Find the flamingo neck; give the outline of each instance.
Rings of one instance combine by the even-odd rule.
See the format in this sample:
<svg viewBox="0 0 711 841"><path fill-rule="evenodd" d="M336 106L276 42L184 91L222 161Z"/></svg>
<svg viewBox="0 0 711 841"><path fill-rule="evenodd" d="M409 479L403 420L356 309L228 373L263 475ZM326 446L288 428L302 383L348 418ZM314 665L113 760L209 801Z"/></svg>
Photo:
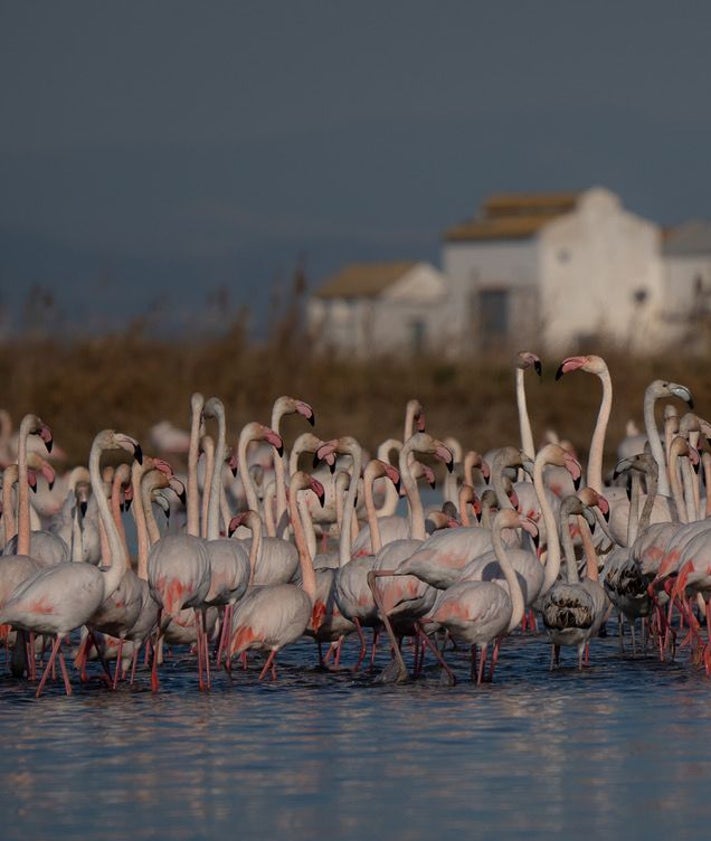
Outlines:
<svg viewBox="0 0 711 841"><path fill-rule="evenodd" d="M108 561L110 565L104 572L104 600L116 590L120 583L128 564L128 560L117 528L112 516L100 470L100 460L102 452L102 446L95 441L90 451L89 464L92 492L95 496L101 524L104 528L108 547L108 558L103 558L104 562Z"/></svg>
<svg viewBox="0 0 711 841"><path fill-rule="evenodd" d="M605 439L611 411L613 397L611 376L609 370L606 368L597 375L602 383L602 396L588 454L587 485L601 494L603 489L602 472Z"/></svg>
<svg viewBox="0 0 711 841"><path fill-rule="evenodd" d="M18 489L17 493L18 503L17 528L17 555L29 555L31 538L30 505L28 477L27 449L28 439L31 429L31 420L26 415L20 424L18 446Z"/></svg>
<svg viewBox="0 0 711 841"><path fill-rule="evenodd" d="M560 571L561 550L556 519L548 498L543 479L543 472L545 465L549 463L545 458L541 458L539 454L534 463L533 481L546 530L547 550L547 556L544 573L544 578L541 590L541 595L545 594L556 580Z"/></svg>
<svg viewBox="0 0 711 841"><path fill-rule="evenodd" d="M200 432L202 417L203 400L201 396L195 394L192 404L191 426L189 444L187 471L187 519L186 530L188 534L196 537L200 535L200 514L199 491L197 468L199 456Z"/></svg>
<svg viewBox="0 0 711 841"><path fill-rule="evenodd" d="M374 503L373 494L373 486L376 476L373 471L366 468L363 479L364 498L370 535L371 551L373 555L377 554L382 548L382 541L378 519L377 511ZM388 487L392 487L394 492L397 493L391 483L387 481Z"/></svg>
<svg viewBox="0 0 711 841"><path fill-rule="evenodd" d="M284 515L287 510L286 479L286 470L287 458L285 450L281 455L275 452L274 459L275 503L276 507L275 518L276 527L275 530L275 536L284 537L287 520ZM278 406L275 406L272 413L271 424L271 428L278 434L280 434L280 425L283 412Z"/></svg>
<svg viewBox="0 0 711 841"><path fill-rule="evenodd" d="M644 405L644 420L645 428L652 454L658 466L657 491L660 495L668 497L671 493L670 482L667 472L666 458L655 418L655 407L656 397L653 390L648 389L645 394Z"/></svg>
<svg viewBox="0 0 711 841"><path fill-rule="evenodd" d="M352 462L352 473L341 516L339 542L339 567L343 566L350 561L351 557L352 536L351 532L352 518L356 507L358 484L362 466L362 454L360 446L355 446L348 449Z"/></svg>
<svg viewBox="0 0 711 841"><path fill-rule="evenodd" d="M132 507L137 539L137 576L144 580L148 581L148 568L147 564L149 547L149 540L146 523L144 495L142 484L142 480L145 470L144 466L135 461L132 467L132 481L134 497L134 503Z"/></svg>
<svg viewBox="0 0 711 841"><path fill-rule="evenodd" d="M525 372L523 368L516 367L516 394L518 411L521 442L521 448L526 455L533 460L535 456L535 449L530 419L527 408L527 402L525 388Z"/></svg>
<svg viewBox="0 0 711 841"><path fill-rule="evenodd" d="M216 414L218 429L217 440L215 445L213 469L211 473L207 522L207 539L211 540L219 538L220 533L219 523L220 513L220 494L222 486L222 471L225 460L226 446L226 425L224 411L218 407Z"/></svg>
<svg viewBox="0 0 711 841"><path fill-rule="evenodd" d="M517 575L509 559L502 537L502 526L496 526L492 533L492 543L497 560L508 584L512 608L511 616L508 625L507 632L511 631L521 622L525 607L523 595Z"/></svg>
<svg viewBox="0 0 711 841"><path fill-rule="evenodd" d="M309 549L297 499L299 492L293 485L289 502L291 519L294 535L294 540L298 551L302 577L302 587L313 605L316 598L316 581L312 556Z"/></svg>
<svg viewBox="0 0 711 841"><path fill-rule="evenodd" d="M410 458L413 450L406 444L399 453L399 468L402 484L407 498L410 529L410 537L419 540L425 540L426 536L424 509L415 478L412 472L412 462Z"/></svg>

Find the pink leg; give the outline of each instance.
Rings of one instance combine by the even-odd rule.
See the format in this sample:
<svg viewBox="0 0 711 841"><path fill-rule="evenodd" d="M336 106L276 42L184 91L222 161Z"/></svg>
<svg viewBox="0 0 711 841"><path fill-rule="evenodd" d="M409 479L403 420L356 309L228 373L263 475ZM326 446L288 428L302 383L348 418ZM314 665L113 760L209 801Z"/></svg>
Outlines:
<svg viewBox="0 0 711 841"><path fill-rule="evenodd" d="M50 656L42 675L40 682L36 691L35 697L39 697L43 689L50 672L53 669L56 657L61 644L61 637L57 635L53 644Z"/></svg>
<svg viewBox="0 0 711 841"><path fill-rule="evenodd" d="M418 632L421 636L423 645L428 646L448 676L452 686L456 684L456 678L453 672L444 659L436 644L431 640L422 627L418 624Z"/></svg>
<svg viewBox="0 0 711 841"><path fill-rule="evenodd" d="M66 664L65 659L63 653L60 648L58 655L61 670L64 682L66 694L68 696L72 694L72 688L70 683Z"/></svg>
<svg viewBox="0 0 711 841"><path fill-rule="evenodd" d="M261 681L265 676L267 672L271 669L272 675L272 680L276 680L276 669L274 663L274 661L277 651L275 648L270 653L260 674L258 679Z"/></svg>

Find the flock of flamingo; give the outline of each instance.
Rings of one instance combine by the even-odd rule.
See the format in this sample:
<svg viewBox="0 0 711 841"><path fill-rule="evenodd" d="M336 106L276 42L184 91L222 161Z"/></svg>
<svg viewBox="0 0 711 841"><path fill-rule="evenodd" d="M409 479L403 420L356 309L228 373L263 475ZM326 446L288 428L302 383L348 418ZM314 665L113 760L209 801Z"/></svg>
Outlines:
<svg viewBox="0 0 711 841"><path fill-rule="evenodd" d="M694 413L691 393L684 385L655 379L644 393L645 432L620 441L615 471L603 476L603 455L612 402L612 380L605 360L595 355L566 357L555 378L577 371L597 376L603 391L584 472L573 448L553 439L536 449L526 404L525 371L542 372L539 356L523 351L514 358L515 388L521 440L481 454L451 438L437 439L426 430L425 413L416 399L406 405L403 440L386 439L372 458L351 435L323 441L309 428L285 451L279 425L286 414L298 414L314 426L314 411L306 402L283 395L274 402L270 426L254 421L241 428L236 449L228 448L224 405L219 398L192 394L185 469L178 476L164 452L147 456L132 436L106 428L94 437L87 463L57 476L51 462L52 433L37 415L27 414L3 455L0 578L0 630L11 675L36 685L36 696L61 673L66 694L73 692L64 651L70 646L78 676L86 681L88 660L96 657L107 685L135 684L139 661L149 670L151 689L158 692L165 649L184 644L195 658L199 688L208 689L215 669L251 668L247 655L258 650L259 679L276 679L278 651L305 636L315 640L319 666L333 670L373 668L377 642L385 633L392 658L380 678L399 682L421 676L427 657L438 663L447 682L456 682L450 652L463 645L471 647L470 678L477 683L493 678L501 641L509 634L543 628L551 646L551 669L559 667L561 646L575 649L579 669L588 661L588 646L616 610L621 647L626 623L636 649L635 627L640 625L664 661L681 645L689 646L693 662L711 672L711 495L710 424ZM420 483L434 484L439 462L448 468L434 506L424 504ZM358 640L352 661L342 655L345 639ZM654 408L665 400L661 429ZM127 539L127 520L135 530L135 541ZM43 493L30 493L43 475Z"/></svg>

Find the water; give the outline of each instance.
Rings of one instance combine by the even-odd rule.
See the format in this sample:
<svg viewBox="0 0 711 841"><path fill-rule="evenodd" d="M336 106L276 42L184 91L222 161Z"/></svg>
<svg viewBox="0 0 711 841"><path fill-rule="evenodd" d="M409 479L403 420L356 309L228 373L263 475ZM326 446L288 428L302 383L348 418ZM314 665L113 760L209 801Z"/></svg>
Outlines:
<svg viewBox="0 0 711 841"><path fill-rule="evenodd" d="M546 637L515 635L505 641L493 685L470 685L465 651L446 653L461 680L455 687L442 686L433 664L419 680L398 686L377 684L373 674L325 673L315 669L315 646L307 640L282 653L278 682L258 684L256 659L250 670L216 674L211 692L198 691L193 657L181 650L163 666L161 692L153 696L144 671L138 692L122 685L116 693L103 687L96 671L84 686L72 671L74 694L66 698L60 679L37 701L30 685L0 676L2 730L0 814L4 841L23 838L186 839L225 837L311 839L322 833L332 839L434 839L490 837L562 838L568 836L705 838L711 813L711 766L707 754L711 682L681 654L676 662L660 663L652 654L620 656L616 636L593 642L590 668L578 673L573 652L564 650L563 668L551 674ZM347 642L346 660L355 654L355 641Z"/></svg>

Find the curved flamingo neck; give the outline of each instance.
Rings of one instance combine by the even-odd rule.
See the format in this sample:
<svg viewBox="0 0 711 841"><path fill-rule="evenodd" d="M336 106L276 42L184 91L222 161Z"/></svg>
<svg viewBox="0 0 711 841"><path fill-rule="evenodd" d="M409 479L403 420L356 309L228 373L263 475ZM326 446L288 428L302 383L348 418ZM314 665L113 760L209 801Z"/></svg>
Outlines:
<svg viewBox="0 0 711 841"><path fill-rule="evenodd" d="M549 501L543 478L543 472L546 465L554 462L549 461L547 446L538 453L534 463L533 482L539 502L541 512L546 529L547 555L544 572L544 578L540 593L544 595L557 579L560 571L561 549L556 518Z"/></svg>
<svg viewBox="0 0 711 841"><path fill-rule="evenodd" d="M602 473L605 439L611 411L613 398L612 381L607 366L597 373L602 385L602 395L594 431L592 436L588 455L587 478L587 485L602 494L603 486Z"/></svg>
<svg viewBox="0 0 711 841"><path fill-rule="evenodd" d="M351 521L356 506L358 486L362 467L362 450L358 442L353 442L344 449L352 458L352 472L349 486L346 495L340 524L341 528L339 539L339 566L343 566L350 561L352 541L351 536Z"/></svg>
<svg viewBox="0 0 711 841"><path fill-rule="evenodd" d="M571 506L577 506L579 510L580 503L577 497L571 497L569 504L566 499L561 503L560 514L560 527L561 535L560 540L562 545L566 563L566 580L568 584L574 585L579 583L579 579L573 539L570 529L569 519L572 515Z"/></svg>
<svg viewBox="0 0 711 841"><path fill-rule="evenodd" d="M492 533L492 543L495 554L508 585L512 607L511 616L508 625L507 632L511 631L520 623L524 613L525 605L522 590L515 571L509 559L502 537L502 530L512 526L505 524L505 517L497 516Z"/></svg>
<svg viewBox="0 0 711 841"><path fill-rule="evenodd" d="M410 529L410 538L424 540L426 536L424 509L418 487L412 471L412 463L414 459L413 447L408 444L414 439L410 438L405 444L399 454L399 469L402 483L408 503L408 510Z"/></svg>
<svg viewBox="0 0 711 841"><path fill-rule="evenodd" d="M105 490L100 468L100 460L104 448L98 436L92 444L89 457L89 468L92 492L95 496L101 524L104 530L108 545L109 558L103 558L104 562L109 561L110 565L104 572L104 599L111 595L118 587L128 564L128 560L117 528L112 516Z"/></svg>
<svg viewBox="0 0 711 841"><path fill-rule="evenodd" d="M130 467L124 464L119 466L115 471L111 489L111 497L110 506L113 518L123 546L123 553L127 570L131 568L127 540L121 511L123 490L130 478Z"/></svg>
<svg viewBox="0 0 711 841"><path fill-rule="evenodd" d="M668 497L671 491L665 455L655 417L656 392L652 385L645 391L644 406L644 420L645 428L652 454L657 464L658 470L658 494Z"/></svg>
<svg viewBox="0 0 711 841"><path fill-rule="evenodd" d="M281 455L275 452L274 459L275 501L276 510L274 519L275 525L274 535L283 537L285 532L286 524L285 512L287 512L286 473L287 456L285 451ZM280 428L282 416L286 413L279 400L274 403L271 419L271 427L277 434L281 434Z"/></svg>
<svg viewBox="0 0 711 841"><path fill-rule="evenodd" d="M312 558L309 548L298 504L297 497L300 491L308 487L308 483L298 479L299 475L297 473L297 481L292 480L290 491L289 508L295 543L298 551L302 577L302 587L313 605L316 599L316 581Z"/></svg>
<svg viewBox="0 0 711 841"><path fill-rule="evenodd" d="M373 486L376 479L385 475L385 473L378 460L371 460L365 468L363 476L363 482L364 500L366 509L367 519L370 534L371 552L374 556L382 549L382 541L378 519L378 515L373 496ZM391 482L387 481L387 485L397 494L397 492Z"/></svg>
<svg viewBox="0 0 711 841"><path fill-rule="evenodd" d="M248 468L248 447L252 440L256 440L252 424L248 424L241 431L238 442L238 462L248 508L259 513L260 509L256 488L252 477Z"/></svg>

